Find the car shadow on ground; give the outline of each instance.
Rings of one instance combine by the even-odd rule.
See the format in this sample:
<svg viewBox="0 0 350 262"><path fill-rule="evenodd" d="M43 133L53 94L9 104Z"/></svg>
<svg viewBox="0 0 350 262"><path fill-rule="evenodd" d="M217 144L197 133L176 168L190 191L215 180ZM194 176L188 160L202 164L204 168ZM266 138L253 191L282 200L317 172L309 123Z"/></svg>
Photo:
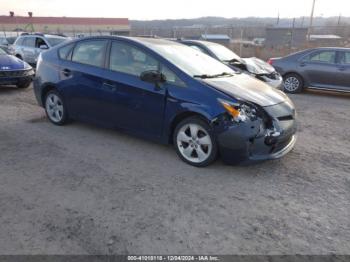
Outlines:
<svg viewBox="0 0 350 262"><path fill-rule="evenodd" d="M332 91L324 90L312 89L308 89L299 95L307 94L308 95L315 95L325 97L343 98L345 98L350 99L350 92L342 92Z"/></svg>

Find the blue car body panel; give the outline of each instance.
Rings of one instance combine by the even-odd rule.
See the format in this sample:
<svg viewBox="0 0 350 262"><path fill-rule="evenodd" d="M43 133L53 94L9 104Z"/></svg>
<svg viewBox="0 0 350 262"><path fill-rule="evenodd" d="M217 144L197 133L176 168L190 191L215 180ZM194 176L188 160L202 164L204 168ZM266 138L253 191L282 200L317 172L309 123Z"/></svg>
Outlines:
<svg viewBox="0 0 350 262"><path fill-rule="evenodd" d="M207 121L212 127L217 137L221 153L225 161L229 163L236 163L234 153L240 150L241 156L238 160L253 159L252 147L251 143L252 139L257 137L262 120L242 126L236 125L226 121L222 120L227 113L217 99L222 99L239 103L239 99L231 93L219 88L207 81L189 76L168 60L143 44L130 38L120 37L97 37L110 41L120 41L132 44L157 60L177 75L186 85L181 87L167 82L158 86L142 81L139 76L109 70L107 66L97 67L60 59L57 52L61 47L89 39L81 39L58 46L42 54L38 61L38 69L34 84L34 91L39 104L43 106L46 91L54 87L63 97L70 118L97 124L108 127L122 129L134 134L163 143L172 143L172 135L177 122L187 116L196 115ZM260 159L271 159L271 147L266 144ZM261 82L249 77L242 82L250 81L262 85L269 92L276 92ZM290 140L294 132L287 136ZM262 136L259 140L263 141L266 137ZM296 123L292 121L293 129ZM69 74L64 70L69 69ZM290 111L294 110L291 106Z"/></svg>

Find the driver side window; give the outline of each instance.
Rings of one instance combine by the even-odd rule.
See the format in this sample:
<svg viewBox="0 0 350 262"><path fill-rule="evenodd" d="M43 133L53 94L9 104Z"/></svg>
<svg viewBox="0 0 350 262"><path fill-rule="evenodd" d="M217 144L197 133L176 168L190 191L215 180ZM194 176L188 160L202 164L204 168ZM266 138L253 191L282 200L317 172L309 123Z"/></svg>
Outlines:
<svg viewBox="0 0 350 262"><path fill-rule="evenodd" d="M48 46L46 42L41 38L37 37L36 40L35 46L36 48L40 48L40 46L44 46L42 45Z"/></svg>
<svg viewBox="0 0 350 262"><path fill-rule="evenodd" d="M125 73L130 74L136 76L140 76L142 72L154 70L159 71L159 62L155 59L146 53L141 50L126 43L118 42L112 42L109 65L109 69L113 71Z"/></svg>

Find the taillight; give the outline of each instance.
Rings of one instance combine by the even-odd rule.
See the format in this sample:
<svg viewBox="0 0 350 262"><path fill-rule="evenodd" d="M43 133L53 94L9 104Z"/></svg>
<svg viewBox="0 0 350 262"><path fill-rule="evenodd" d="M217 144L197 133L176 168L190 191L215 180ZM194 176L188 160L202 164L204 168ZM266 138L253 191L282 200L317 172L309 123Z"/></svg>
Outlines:
<svg viewBox="0 0 350 262"><path fill-rule="evenodd" d="M268 62L268 64L272 65L274 61L274 60L270 58L267 62Z"/></svg>

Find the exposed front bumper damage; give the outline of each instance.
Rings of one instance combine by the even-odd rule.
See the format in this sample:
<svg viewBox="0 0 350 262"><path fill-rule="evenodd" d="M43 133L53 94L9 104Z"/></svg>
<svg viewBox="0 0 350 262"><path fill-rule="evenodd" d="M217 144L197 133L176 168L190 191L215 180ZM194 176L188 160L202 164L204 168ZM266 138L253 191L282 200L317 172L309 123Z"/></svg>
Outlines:
<svg viewBox="0 0 350 262"><path fill-rule="evenodd" d="M271 122L267 124L266 120L259 118L254 121L249 121L238 123L234 123L231 121L221 121L215 128L221 157L226 163L235 164L245 162L259 161L271 159L276 159L282 157L292 150L296 142L296 131L297 127L295 119L295 111L293 107L288 101L280 104L263 108L266 113L270 118Z"/></svg>
<svg viewBox="0 0 350 262"><path fill-rule="evenodd" d="M32 81L34 76L34 71L31 69L27 69L29 70L22 70L4 71L0 71L0 85L16 85L21 83L26 82Z"/></svg>
<svg viewBox="0 0 350 262"><path fill-rule="evenodd" d="M282 76L278 73L276 71L276 73L269 75L259 75L259 77L257 77L272 87L277 89L282 90L283 88L283 80Z"/></svg>

